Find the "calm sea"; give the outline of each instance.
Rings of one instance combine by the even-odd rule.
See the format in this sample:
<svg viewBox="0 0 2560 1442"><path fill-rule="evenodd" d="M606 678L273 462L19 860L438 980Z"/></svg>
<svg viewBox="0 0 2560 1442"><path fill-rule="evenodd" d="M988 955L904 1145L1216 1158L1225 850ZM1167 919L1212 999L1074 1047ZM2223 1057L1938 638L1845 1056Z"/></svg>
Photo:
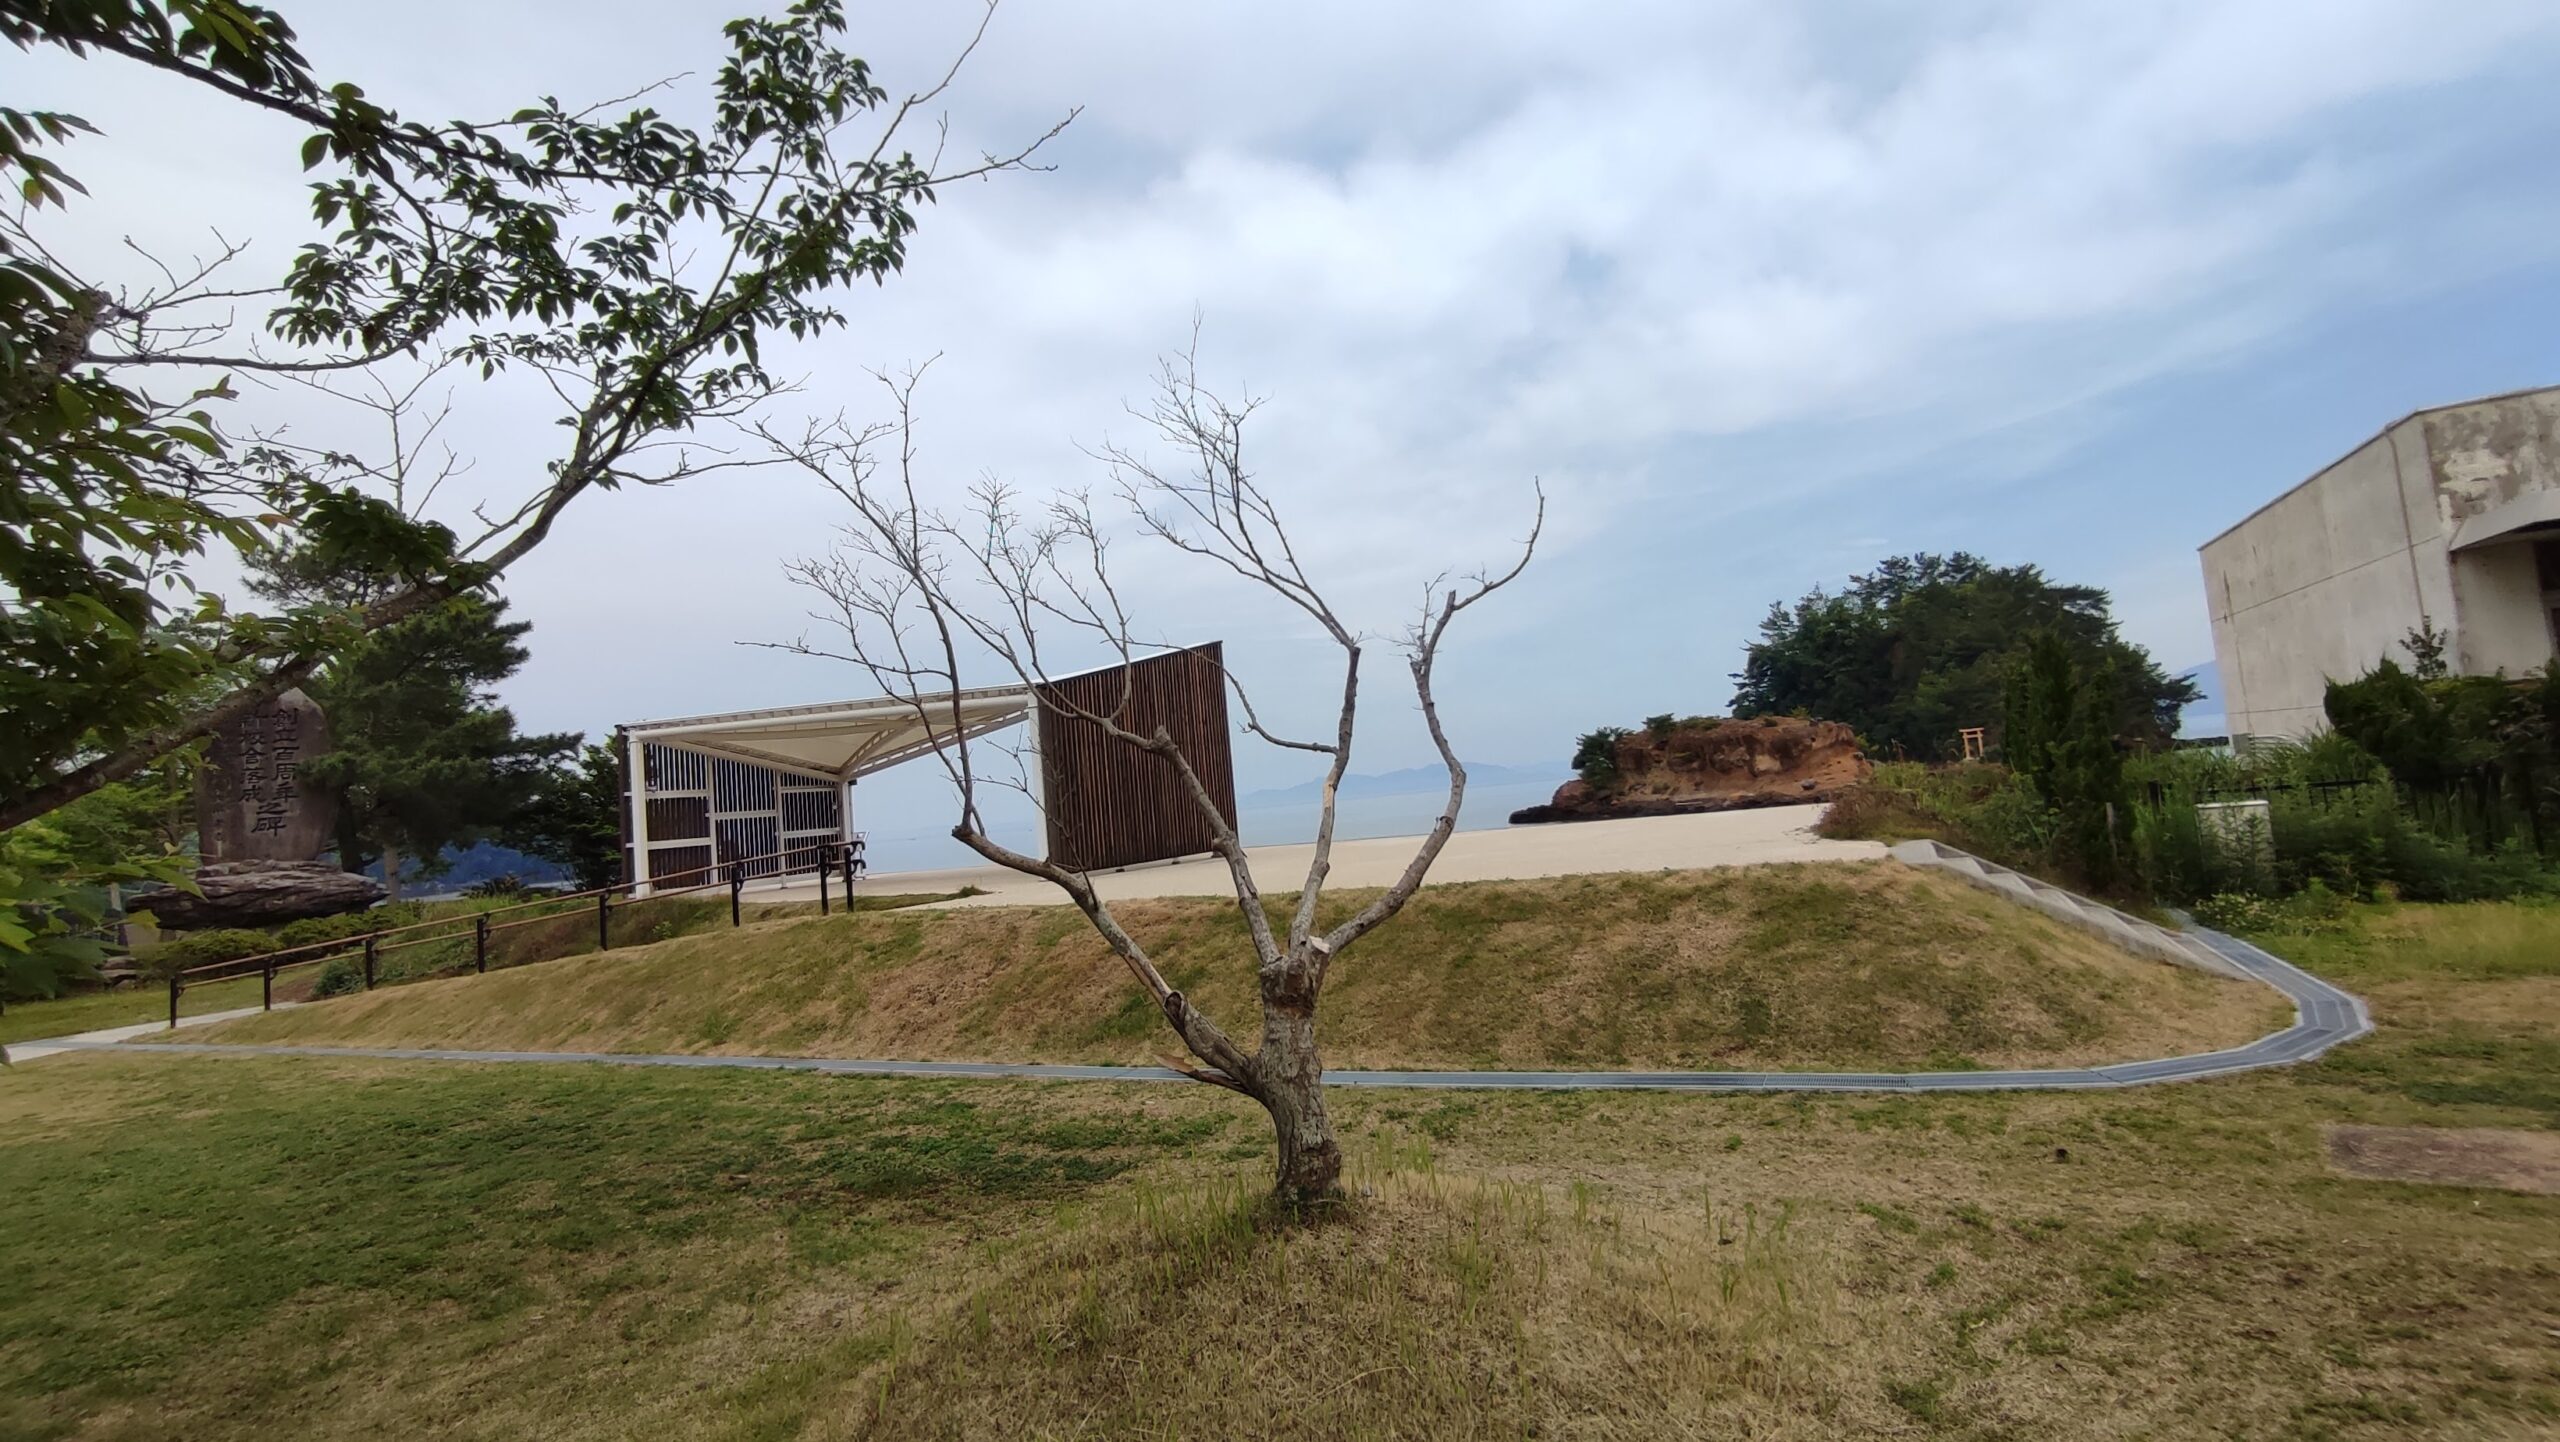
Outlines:
<svg viewBox="0 0 2560 1442"><path fill-rule="evenodd" d="M952 868L985 864L943 831L874 822L865 826L869 864L875 873ZM1338 805L1336 836L1345 839L1422 835L1437 817L1445 792L1348 797ZM1248 846L1302 843L1313 840L1318 804L1311 800L1295 803L1242 805L1239 812L1239 830ZM1461 808L1459 830L1493 829L1505 826L1510 812L1551 798L1554 782L1471 785ZM998 842L1028 849L1037 845L1028 814L1007 823L998 820L992 828Z"/></svg>

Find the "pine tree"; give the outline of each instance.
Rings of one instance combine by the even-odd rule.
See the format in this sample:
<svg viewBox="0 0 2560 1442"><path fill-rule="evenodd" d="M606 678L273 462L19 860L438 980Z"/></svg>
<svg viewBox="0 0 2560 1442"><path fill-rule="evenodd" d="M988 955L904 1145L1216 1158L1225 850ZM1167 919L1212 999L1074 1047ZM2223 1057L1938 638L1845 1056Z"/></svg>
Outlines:
<svg viewBox="0 0 2560 1442"><path fill-rule="evenodd" d="M570 867L579 889L590 890L618 884L623 874L623 845L621 833L622 778L619 759L611 747L589 744L567 762L548 768L532 799L506 831L506 844Z"/></svg>
<svg viewBox="0 0 2560 1442"><path fill-rule="evenodd" d="M348 647L305 688L327 715L333 750L303 765L301 780L337 794L339 864L352 871L381 860L387 889L398 897L404 858L419 859L431 873L444 849L470 843L508 828L539 792L552 762L578 744L574 734L520 736L510 710L494 703L494 687L522 666L530 623L507 621L505 600L471 592L448 599L405 621L369 634ZM299 551L261 556L257 587L266 594L358 604L387 586L386 578L334 570L324 557Z"/></svg>
<svg viewBox="0 0 2560 1442"><path fill-rule="evenodd" d="M2012 770L2059 819L2056 840L2063 861L2101 890L2113 884L2117 867L2117 828L2128 815L2116 723L2123 712L2120 680L2110 660L2081 663L2060 638L2048 632L2035 635L2007 679L2003 751Z"/></svg>
<svg viewBox="0 0 2560 1442"><path fill-rule="evenodd" d="M2119 635L2105 590L2056 582L2034 566L1998 567L1969 554L1890 557L1836 594L1818 588L1792 605L1773 605L1736 679L1736 716L1806 714L1848 724L1877 751L1953 760L1961 731L1999 719L2009 675L2024 658L2028 637L2048 633L2082 666L2111 661L2120 677L2111 732L2137 747L2163 745L2176 734L2181 709L2200 695L2192 680L2166 674L2144 650Z"/></svg>

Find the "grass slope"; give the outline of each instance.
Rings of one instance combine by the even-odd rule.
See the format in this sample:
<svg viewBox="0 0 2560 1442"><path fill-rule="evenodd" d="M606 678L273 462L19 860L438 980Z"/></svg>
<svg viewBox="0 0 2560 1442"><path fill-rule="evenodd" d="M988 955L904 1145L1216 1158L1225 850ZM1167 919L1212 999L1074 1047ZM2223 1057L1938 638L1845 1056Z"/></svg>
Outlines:
<svg viewBox="0 0 2560 1442"><path fill-rule="evenodd" d="M166 1019L167 997L164 983L147 980L120 990L88 992L53 999L12 1004L0 1016L0 1044ZM387 947L378 966L378 979L386 985L467 971L473 962L468 917L504 902L467 900L431 903L419 909L427 919L463 922L452 934L430 933L432 941ZM616 946L642 945L730 926L726 895L659 898L619 905L608 920ZM543 916L492 934L490 964L501 969L596 950L592 903L568 903L559 914ZM181 1016L195 1016L260 1004L261 980L254 976L188 985L181 994ZM305 964L276 977L275 1000L299 1002L311 997L320 967ZM892 910L970 894L872 894L857 899L858 911ZM186 958L188 964L248 957L286 945L271 935L213 957ZM764 916L816 915L816 903L759 906ZM256 938L255 932L237 931L223 936Z"/></svg>
<svg viewBox="0 0 2560 1442"><path fill-rule="evenodd" d="M1948 879L1877 862L1431 887L1345 959L1329 981L1322 1015L1328 1063L1339 1067L1946 1067L2093 1062L2208 1049L2251 1039L2282 1023L2284 1006L2267 991L2140 959ZM532 1049L763 1053L953 1059L1149 1062L1169 1045L1159 1017L1076 912L1064 907L956 910L781 921L485 976L428 983L225 1024L197 1034L213 1040ZM1115 907L1177 987L1233 1027L1252 1022L1250 950L1233 904L1186 898ZM1356 891L1329 899L1333 917L1361 903Z"/></svg>
<svg viewBox="0 0 2560 1442"><path fill-rule="evenodd" d="M0 1017L0 1045L166 1019L168 1010L166 987L145 983L119 990L87 992L49 1000L12 1003ZM181 997L181 1014L193 1016L260 1004L260 979L253 977L192 988ZM279 982L279 999L289 994Z"/></svg>
<svg viewBox="0 0 2560 1442"><path fill-rule="evenodd" d="M1270 1141L1250 1105L1209 1088L1061 1086L236 1057L62 1056L0 1072L0 1436L73 1439L436 1438L668 1439L1733 1437L2519 1439L2560 1433L2560 1198L2341 1178L2322 1159L2327 1123L2559 1129L2560 910L2360 909L2340 933L2268 941L2377 996L2380 1033L2303 1068L2130 1092L1881 1098L1336 1092L1358 1191L1348 1221L1306 1234L1254 1225Z"/></svg>

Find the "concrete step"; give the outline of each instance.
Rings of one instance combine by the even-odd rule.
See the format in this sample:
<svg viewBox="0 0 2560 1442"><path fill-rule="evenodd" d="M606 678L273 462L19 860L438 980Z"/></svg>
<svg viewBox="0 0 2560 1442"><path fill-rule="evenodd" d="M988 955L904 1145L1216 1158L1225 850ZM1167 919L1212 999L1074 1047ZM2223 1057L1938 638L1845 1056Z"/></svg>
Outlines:
<svg viewBox="0 0 2560 1442"><path fill-rule="evenodd" d="M1905 864L1944 871L1976 887L2002 895L2130 951L2162 961L2240 979L2250 979L2249 974L2230 959L2188 934L2173 931L2051 884L1934 841L1921 840L1902 843L1891 849L1891 856Z"/></svg>

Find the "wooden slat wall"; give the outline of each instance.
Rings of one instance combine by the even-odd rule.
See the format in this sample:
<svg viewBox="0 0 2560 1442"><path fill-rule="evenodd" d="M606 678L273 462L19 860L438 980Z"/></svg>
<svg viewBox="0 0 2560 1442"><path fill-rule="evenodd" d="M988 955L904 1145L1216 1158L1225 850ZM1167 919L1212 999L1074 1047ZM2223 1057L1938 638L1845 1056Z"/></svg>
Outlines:
<svg viewBox="0 0 2560 1442"><path fill-rule="evenodd" d="M1051 859L1077 870L1094 870L1204 853L1213 840L1213 830L1172 763L1109 736L1098 726L1067 709L1109 716L1124 729L1147 735L1162 724L1179 744L1231 828L1235 824L1236 806L1221 643L1135 661L1132 665L1039 686L1039 761Z"/></svg>

